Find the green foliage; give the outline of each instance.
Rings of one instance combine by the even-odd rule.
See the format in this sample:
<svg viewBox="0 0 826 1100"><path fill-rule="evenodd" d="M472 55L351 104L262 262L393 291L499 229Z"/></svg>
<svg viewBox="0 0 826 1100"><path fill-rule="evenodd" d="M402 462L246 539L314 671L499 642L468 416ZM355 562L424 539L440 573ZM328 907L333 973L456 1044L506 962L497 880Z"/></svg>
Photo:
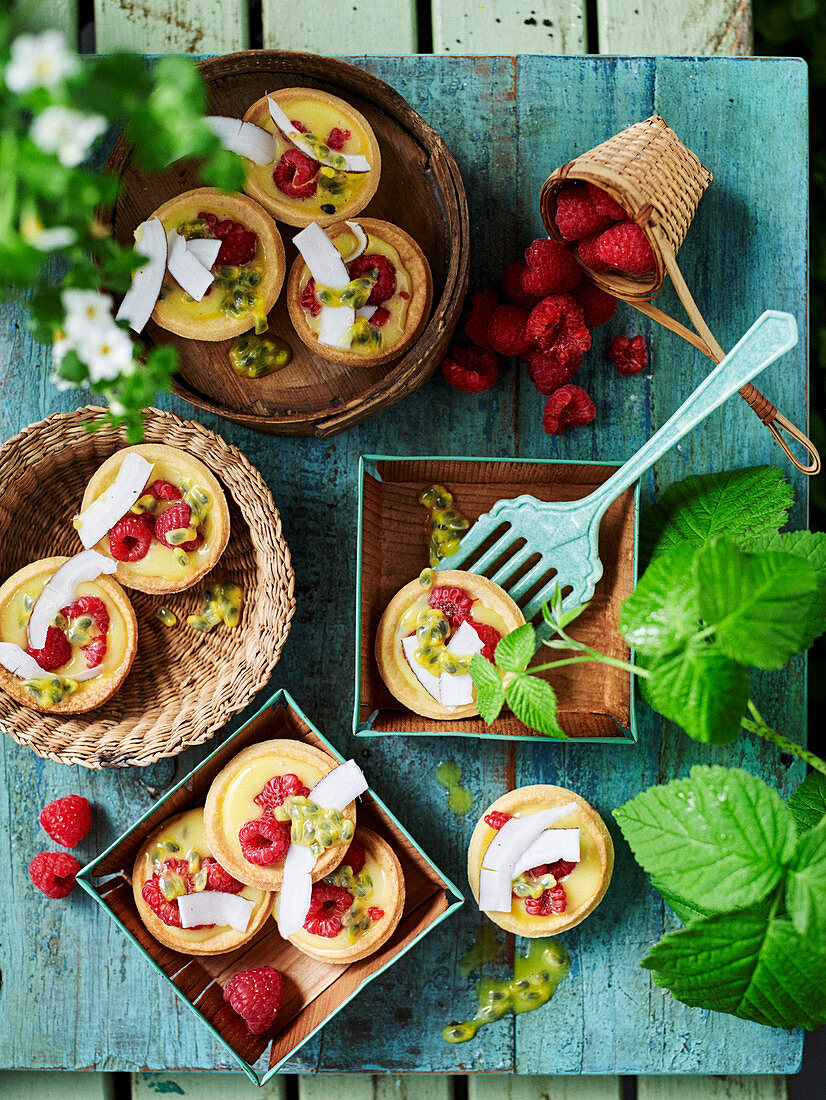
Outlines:
<svg viewBox="0 0 826 1100"><path fill-rule="evenodd" d="M803 832L816 826L826 815L826 776L816 772L807 776L790 798L789 805L795 819L799 831Z"/></svg>

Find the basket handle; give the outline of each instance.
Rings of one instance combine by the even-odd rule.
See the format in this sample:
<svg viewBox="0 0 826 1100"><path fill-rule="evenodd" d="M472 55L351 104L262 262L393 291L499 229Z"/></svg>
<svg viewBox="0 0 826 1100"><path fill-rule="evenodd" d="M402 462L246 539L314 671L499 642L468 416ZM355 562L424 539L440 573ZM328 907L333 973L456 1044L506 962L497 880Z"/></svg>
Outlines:
<svg viewBox="0 0 826 1100"><path fill-rule="evenodd" d="M725 354L708 327L689 290L670 244L657 226L649 226L656 238L668 272L696 333L647 301L630 299L624 299L645 315L660 323L695 347L715 363L720 363ZM808 437L772 405L765 396L749 382L738 391L769 430L791 463L801 472L811 476L820 472L821 464L819 453ZM805 465L796 457L780 432L785 432L807 452L809 463Z"/></svg>

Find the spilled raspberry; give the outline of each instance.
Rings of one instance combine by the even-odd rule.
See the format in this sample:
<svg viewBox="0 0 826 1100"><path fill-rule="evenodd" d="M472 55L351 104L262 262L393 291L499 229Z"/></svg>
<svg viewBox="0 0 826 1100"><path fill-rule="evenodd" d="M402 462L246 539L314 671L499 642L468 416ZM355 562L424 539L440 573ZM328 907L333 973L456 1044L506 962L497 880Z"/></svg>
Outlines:
<svg viewBox="0 0 826 1100"><path fill-rule="evenodd" d="M153 529L145 515L139 516L128 514L122 517L110 530L108 536L109 549L112 556L115 560L129 562L141 560L145 557L149 549L153 535Z"/></svg>
<svg viewBox="0 0 826 1100"><path fill-rule="evenodd" d="M503 827L512 817L512 815L499 811L491 811L484 816L484 822L497 831Z"/></svg>
<svg viewBox="0 0 826 1100"><path fill-rule="evenodd" d="M449 384L460 391L468 393L479 393L490 389L497 381L499 364L495 353L489 348L464 348L454 347L442 362L441 367L443 375Z"/></svg>
<svg viewBox="0 0 826 1100"><path fill-rule="evenodd" d="M618 299L599 288L589 279L584 279L573 293L575 298L583 310L584 324L591 330L604 324L614 316L618 307Z"/></svg>
<svg viewBox="0 0 826 1100"><path fill-rule="evenodd" d="M580 356L591 347L591 337L583 319L583 311L571 294L560 294L547 297L536 305L530 315L526 327L526 334L530 343L537 345L543 352L553 352L560 364L568 363Z"/></svg>
<svg viewBox="0 0 826 1100"><path fill-rule="evenodd" d="M310 198L316 193L319 164L296 148L291 147L284 152L276 165L272 175L273 180L279 191L291 198Z"/></svg>
<svg viewBox="0 0 826 1100"><path fill-rule="evenodd" d="M360 874L364 867L365 863L365 851L363 846L359 841L354 839L351 842L346 855L342 862L349 866L354 875Z"/></svg>
<svg viewBox="0 0 826 1100"><path fill-rule="evenodd" d="M322 881L313 885L309 909L303 926L308 932L327 938L334 938L342 929L341 916L348 911L353 902L353 895L342 887L334 886Z"/></svg>
<svg viewBox="0 0 826 1100"><path fill-rule="evenodd" d="M568 241L574 241L601 231L611 225L611 219L597 209L584 183L574 183L559 192L554 220L562 237Z"/></svg>
<svg viewBox="0 0 826 1100"><path fill-rule="evenodd" d="M605 191L592 183L588 182L586 186L589 197L598 213L603 215L614 221L624 221L628 219L628 215L624 208Z"/></svg>
<svg viewBox="0 0 826 1100"><path fill-rule="evenodd" d="M55 671L68 662L72 656L72 646L63 632L56 627L48 626L45 645L40 649L33 649L30 645L26 650L27 654L32 657L44 671L49 672Z"/></svg>
<svg viewBox="0 0 826 1100"><path fill-rule="evenodd" d="M91 806L85 797L73 794L53 801L44 807L39 816L39 822L51 839L65 847L72 848L85 838L92 824Z"/></svg>
<svg viewBox="0 0 826 1100"><path fill-rule="evenodd" d="M624 376L636 374L645 369L649 361L649 355L647 346L644 336L638 334L632 338L621 335L610 340L608 356L614 363L619 374Z"/></svg>
<svg viewBox="0 0 826 1100"><path fill-rule="evenodd" d="M528 314L526 310L517 306L507 305L500 305L492 313L488 325L487 338L492 350L504 356L520 356L530 347L530 341L526 335L526 327Z"/></svg>
<svg viewBox="0 0 826 1100"><path fill-rule="evenodd" d="M103 600L94 596L82 596L74 602L61 609L61 614L68 619L74 619L84 616L89 616L100 631L104 634L108 632L110 621L108 610Z"/></svg>
<svg viewBox="0 0 826 1100"><path fill-rule="evenodd" d="M492 626L470 619L469 622L471 626L477 634L484 645L481 655L493 663L496 646L501 639L501 634Z"/></svg>
<svg viewBox="0 0 826 1100"><path fill-rule="evenodd" d="M156 517L154 532L156 538L166 546L172 549L177 548L167 541L168 534L174 530L182 530L190 527L191 511L187 504L180 502L173 505ZM194 551L203 543L203 536L197 534L196 537L180 545L180 549L187 551Z"/></svg>
<svg viewBox="0 0 826 1100"><path fill-rule="evenodd" d="M328 148L334 151L339 151L343 148L346 141L350 139L352 133L348 130L343 130L338 127L333 127L327 138L327 143Z"/></svg>
<svg viewBox="0 0 826 1100"><path fill-rule="evenodd" d="M382 919L385 914L384 910L378 907L372 906L368 908L368 916L371 922L375 922Z"/></svg>
<svg viewBox="0 0 826 1100"><path fill-rule="evenodd" d="M437 587L431 591L429 599L429 607L441 610L454 630L470 617L473 600L461 589L457 587Z"/></svg>
<svg viewBox="0 0 826 1100"><path fill-rule="evenodd" d="M525 292L539 297L567 292L575 288L581 280L582 272L573 255L564 244L546 238L536 240L526 249L525 258L527 269L522 278L522 288Z"/></svg>
<svg viewBox="0 0 826 1100"><path fill-rule="evenodd" d="M599 255L598 246L599 234L579 241L577 247L577 252L583 265L594 272L607 272L612 270L611 266L603 261Z"/></svg>
<svg viewBox="0 0 826 1100"><path fill-rule="evenodd" d="M395 267L388 258L381 254L368 254L357 257L349 266L348 271L351 280L366 275L378 278L371 292L366 304L379 305L393 296L396 288L396 271Z"/></svg>
<svg viewBox="0 0 826 1100"><path fill-rule="evenodd" d="M548 395L569 382L582 364L583 355L580 353L573 357L560 359L556 351L544 352L538 349L526 352L525 361L528 375L538 392L544 395Z"/></svg>
<svg viewBox="0 0 826 1100"><path fill-rule="evenodd" d="M270 815L274 809L279 806L289 797L301 796L306 798L310 793L310 789L293 773L287 773L270 779L264 787L254 798L254 802L264 808Z"/></svg>
<svg viewBox="0 0 826 1100"><path fill-rule="evenodd" d="M34 885L49 898L60 899L67 897L73 890L77 873L81 866L77 859L65 852L41 852L33 858L29 866L29 874Z"/></svg>
<svg viewBox="0 0 826 1100"><path fill-rule="evenodd" d="M528 271L526 266L522 261L517 261L508 266L501 280L502 293L508 303L524 308L530 311L539 297L528 293L523 289L522 282L523 275Z"/></svg>
<svg viewBox="0 0 826 1100"><path fill-rule="evenodd" d="M303 309L310 313L311 317L316 317L321 313L322 305L315 296L315 280L311 275L302 292L300 302Z"/></svg>
<svg viewBox="0 0 826 1100"><path fill-rule="evenodd" d="M593 420L596 414L596 406L587 393L579 386L568 384L553 392L548 398L543 415L543 428L547 434L561 434L566 428L583 426Z"/></svg>
<svg viewBox="0 0 826 1100"><path fill-rule="evenodd" d="M545 916L562 914L566 911L567 900L564 888L559 882L556 886L544 891L539 898L525 898L525 906L527 913L533 916Z"/></svg>
<svg viewBox="0 0 826 1100"><path fill-rule="evenodd" d="M465 333L472 342L479 347L487 347L489 343L488 336L488 327L491 316L500 303L498 294L492 288L473 293L471 313L464 325Z"/></svg>
<svg viewBox="0 0 826 1100"><path fill-rule="evenodd" d="M633 222L622 222L614 225L598 236L595 245L597 254L600 260L614 270L635 274L645 274L653 272L656 266L654 253L643 230Z"/></svg>
<svg viewBox="0 0 826 1100"><path fill-rule="evenodd" d="M269 966L263 966L235 974L224 986L223 996L237 1014L241 1016L251 1034L263 1034L271 1028L283 1003L283 979L279 971Z"/></svg>
<svg viewBox="0 0 826 1100"><path fill-rule="evenodd" d="M290 843L290 823L280 822L268 817L264 817L246 822L239 831L239 840L243 856L249 862L259 866L269 866L278 862L285 856Z"/></svg>

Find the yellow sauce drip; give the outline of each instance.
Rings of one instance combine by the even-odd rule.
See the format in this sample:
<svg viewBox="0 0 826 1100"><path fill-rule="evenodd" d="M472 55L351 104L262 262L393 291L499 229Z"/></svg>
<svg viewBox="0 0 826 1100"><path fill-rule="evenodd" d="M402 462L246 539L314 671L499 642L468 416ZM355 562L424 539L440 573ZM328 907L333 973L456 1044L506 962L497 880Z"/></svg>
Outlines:
<svg viewBox="0 0 826 1100"><path fill-rule="evenodd" d="M459 550L461 538L470 526L470 521L455 505L452 493L442 486L435 484L422 491L417 501L429 510L429 559L431 567L435 567L446 558L450 557Z"/></svg>

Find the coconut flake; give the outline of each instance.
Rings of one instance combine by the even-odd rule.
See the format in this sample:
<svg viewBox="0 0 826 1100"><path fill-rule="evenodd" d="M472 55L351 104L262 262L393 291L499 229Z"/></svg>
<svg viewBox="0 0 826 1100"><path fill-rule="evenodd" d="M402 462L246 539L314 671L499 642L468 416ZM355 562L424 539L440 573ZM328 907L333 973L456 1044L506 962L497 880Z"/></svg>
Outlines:
<svg viewBox="0 0 826 1100"><path fill-rule="evenodd" d="M362 254L366 249L368 245L368 239L367 235L359 223L352 221L346 221L345 223L356 238L357 243L356 250L344 257L344 263L350 263Z"/></svg>
<svg viewBox="0 0 826 1100"><path fill-rule="evenodd" d="M562 860L575 863L580 862L580 828L545 829L539 836L523 853L517 860L513 869L513 879L517 878L523 872L541 864L550 864Z"/></svg>
<svg viewBox="0 0 826 1100"><path fill-rule="evenodd" d="M469 674L451 675L446 672L442 672L440 678L440 700L443 706L450 709L471 704L473 700L473 681Z"/></svg>
<svg viewBox="0 0 826 1100"><path fill-rule="evenodd" d="M365 305L356 311L355 317L370 320L379 307L375 305Z"/></svg>
<svg viewBox="0 0 826 1100"><path fill-rule="evenodd" d="M101 660L98 665L75 672L66 674L66 678L71 679L79 683L89 681L100 676L103 672L103 665Z"/></svg>
<svg viewBox="0 0 826 1100"><path fill-rule="evenodd" d="M290 843L284 862L278 912L278 930L285 940L302 929L309 910L312 891L312 881L311 874L315 859L307 846Z"/></svg>
<svg viewBox="0 0 826 1100"><path fill-rule="evenodd" d="M225 148L248 159L261 166L271 164L275 156L275 140L273 134L261 127L238 119L222 116L207 116L205 120L210 129L216 134Z"/></svg>
<svg viewBox="0 0 826 1100"><path fill-rule="evenodd" d="M116 320L126 320L134 331L141 332L149 320L160 293L166 268L168 250L166 233L159 219L154 217L138 225L135 234L137 250L148 257L147 261L133 273L131 286L122 301L116 315Z"/></svg>
<svg viewBox="0 0 826 1100"><path fill-rule="evenodd" d="M352 334L351 330L355 319L355 312L351 307L343 306L336 307L322 306L321 312L319 316L319 327L317 337L320 344L336 348L349 348L352 343Z"/></svg>
<svg viewBox="0 0 826 1100"><path fill-rule="evenodd" d="M446 646L448 652L457 657L466 657L480 654L484 648L484 644L476 631L468 622L464 620Z"/></svg>
<svg viewBox="0 0 826 1100"><path fill-rule="evenodd" d="M35 679L51 675L40 667L35 659L19 646L10 642L0 641L0 664L10 673L23 679Z"/></svg>
<svg viewBox="0 0 826 1100"><path fill-rule="evenodd" d="M28 635L30 644L35 650L45 647L48 628L54 618L64 606L73 602L77 588L80 583L94 580L103 573L112 574L116 572L117 562L92 550L86 550L71 558L54 573L42 590L32 610L28 625Z"/></svg>
<svg viewBox="0 0 826 1100"><path fill-rule="evenodd" d="M125 456L114 482L74 520L82 545L88 550L98 543L107 533L129 510L142 493L152 472L153 464L137 453L131 452Z"/></svg>
<svg viewBox="0 0 826 1100"><path fill-rule="evenodd" d="M577 809L576 803L568 803L563 806L540 811L521 817L513 817L499 829L483 855L480 875L479 910L491 912L509 912L511 908L511 885L515 875L514 868L520 859L542 832Z"/></svg>
<svg viewBox="0 0 826 1100"><path fill-rule="evenodd" d="M308 226L293 237L293 242L300 252L313 278L317 284L335 289L344 289L349 285L350 277L341 255L320 225L316 222L311 222Z"/></svg>
<svg viewBox="0 0 826 1100"><path fill-rule="evenodd" d="M211 269L216 260L222 246L222 241L218 239L204 238L195 238L186 241L186 249L191 254L207 269Z"/></svg>
<svg viewBox="0 0 826 1100"><path fill-rule="evenodd" d="M416 662L413 656L418 645L415 634L402 639L402 646L405 656L412 671L421 685L437 702L441 703L441 678L435 676Z"/></svg>
<svg viewBox="0 0 826 1100"><path fill-rule="evenodd" d="M191 928L201 925L229 926L241 933L246 932L255 903L250 899L224 891L205 891L182 895L177 899L182 928Z"/></svg>
<svg viewBox="0 0 826 1100"><path fill-rule="evenodd" d="M205 267L187 247L187 241L173 229L168 232L168 255L167 266L170 273L184 291L197 301L201 301L206 291L213 282L214 277L207 267Z"/></svg>
<svg viewBox="0 0 826 1100"><path fill-rule="evenodd" d="M321 807L342 811L355 799L368 789L368 784L363 772L355 760L351 759L333 769L311 789L310 799Z"/></svg>
<svg viewBox="0 0 826 1100"><path fill-rule="evenodd" d="M294 128L291 121L281 108L272 98L268 97L268 102L271 118L289 141L313 160L327 166L355 173L362 173L370 171L371 166L367 158L362 155L347 155L330 150L327 156L323 158L319 156L316 147ZM335 157L338 163L333 163Z"/></svg>

